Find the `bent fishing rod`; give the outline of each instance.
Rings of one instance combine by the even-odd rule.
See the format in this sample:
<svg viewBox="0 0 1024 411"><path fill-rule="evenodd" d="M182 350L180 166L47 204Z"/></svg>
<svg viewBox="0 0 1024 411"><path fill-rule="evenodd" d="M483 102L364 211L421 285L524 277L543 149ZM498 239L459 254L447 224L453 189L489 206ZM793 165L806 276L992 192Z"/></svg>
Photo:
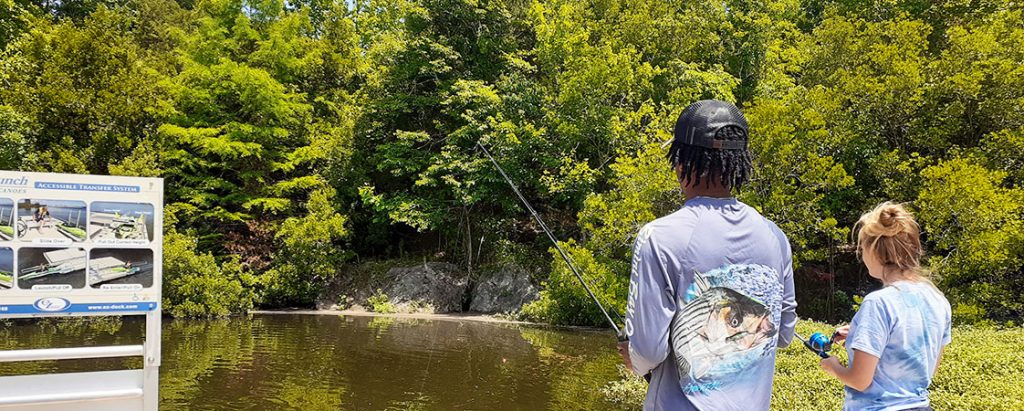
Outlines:
<svg viewBox="0 0 1024 411"><path fill-rule="evenodd" d="M628 338L612 319L609 312L599 300L588 285L577 268L571 261L568 255L560 245L559 242L537 212L531 205L503 169L485 147L478 140L477 144L486 156L493 164L521 201L541 227L575 276L602 313L611 326L620 342L629 340ZM616 312L617 317L622 318Z"/></svg>

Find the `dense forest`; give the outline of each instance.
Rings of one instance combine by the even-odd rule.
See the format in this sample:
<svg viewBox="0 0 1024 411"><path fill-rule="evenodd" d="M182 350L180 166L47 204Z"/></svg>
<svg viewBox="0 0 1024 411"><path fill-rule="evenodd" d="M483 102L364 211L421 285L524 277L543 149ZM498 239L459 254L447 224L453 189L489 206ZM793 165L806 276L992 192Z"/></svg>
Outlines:
<svg viewBox="0 0 1024 411"><path fill-rule="evenodd" d="M567 0L0 0L0 165L1 169L165 177L165 297L174 315L220 316L258 306L308 306L332 278L352 274L345 268L359 262L411 258L457 263L472 274L478 266L512 264L544 265L541 298L522 310L528 318L560 323L600 324L602 319L505 182L475 146L485 143L541 212L604 300L621 309L625 301L630 245L639 226L680 206L681 197L662 148L681 109L700 98L735 101L750 119L756 175L738 197L778 223L793 245L801 315L830 320L847 319L858 298L872 288L851 244L851 227L861 213L885 199L907 203L923 225L933 279L952 301L958 322L1019 322L1024 314L1024 44L1022 4L1008 0L767 0L761 1Z"/></svg>

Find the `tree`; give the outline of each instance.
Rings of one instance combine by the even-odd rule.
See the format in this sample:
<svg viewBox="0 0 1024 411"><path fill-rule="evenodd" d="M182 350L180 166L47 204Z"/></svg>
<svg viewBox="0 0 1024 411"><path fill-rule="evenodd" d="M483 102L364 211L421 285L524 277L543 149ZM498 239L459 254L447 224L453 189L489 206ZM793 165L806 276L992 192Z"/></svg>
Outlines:
<svg viewBox="0 0 1024 411"><path fill-rule="evenodd" d="M925 169L922 173L925 183L915 204L929 241L942 253L931 258L931 265L944 288L956 304L955 311L966 320L977 320L985 317L1004 320L1020 319L1024 312L1024 299L1020 298L1024 290L1024 190L1001 186L1007 176L1005 172L989 170L968 158L955 158Z"/></svg>
<svg viewBox="0 0 1024 411"><path fill-rule="evenodd" d="M25 138L33 149L26 154L19 168L43 171L66 172L106 173L110 164L128 155L137 144L153 133L155 127L168 111L168 89L165 76L151 66L151 54L134 41L131 31L135 19L122 11L100 7L79 25L68 21L53 22L43 19L36 20L32 28L8 47L1 69L4 86L0 93L0 101L25 120Z"/></svg>
<svg viewBox="0 0 1024 411"><path fill-rule="evenodd" d="M318 189L311 193L306 206L306 215L299 217L290 217L283 222L278 229L275 237L280 243L274 256L274 264L270 271L264 275L262 280L268 290L264 302L279 306L307 306L314 303L313 299L319 295L322 287L337 274L338 268L348 255L337 250L339 242L348 235L345 217L337 213L331 201L334 194L331 189Z"/></svg>

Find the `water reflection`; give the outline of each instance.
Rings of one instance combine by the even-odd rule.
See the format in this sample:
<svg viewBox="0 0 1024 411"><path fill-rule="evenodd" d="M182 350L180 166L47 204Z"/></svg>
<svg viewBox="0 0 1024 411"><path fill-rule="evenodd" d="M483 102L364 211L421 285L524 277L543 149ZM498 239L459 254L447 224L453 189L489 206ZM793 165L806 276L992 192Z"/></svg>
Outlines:
<svg viewBox="0 0 1024 411"><path fill-rule="evenodd" d="M161 410L191 409L418 410L611 409L598 389L617 378L613 336L606 332L557 330L501 324L366 317L262 315L252 317L210 321L165 321L161 378ZM83 340L90 345L141 343L143 323L140 319L112 320L105 322L0 326L0 349L72 346ZM0 375L141 367L141 361L120 359L34 363L0 364Z"/></svg>

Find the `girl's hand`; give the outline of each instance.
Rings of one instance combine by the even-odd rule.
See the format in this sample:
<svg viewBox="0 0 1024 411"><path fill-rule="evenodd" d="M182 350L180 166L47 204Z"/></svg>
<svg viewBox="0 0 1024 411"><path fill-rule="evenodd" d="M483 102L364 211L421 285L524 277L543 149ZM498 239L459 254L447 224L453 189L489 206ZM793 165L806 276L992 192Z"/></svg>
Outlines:
<svg viewBox="0 0 1024 411"><path fill-rule="evenodd" d="M834 341L837 342L844 341L847 337L850 331L850 325L846 325L838 328L835 331L834 337Z"/></svg>
<svg viewBox="0 0 1024 411"><path fill-rule="evenodd" d="M834 355L828 358L822 359L820 363L820 367L828 374L833 376L839 378L838 370L841 368L845 368Z"/></svg>

